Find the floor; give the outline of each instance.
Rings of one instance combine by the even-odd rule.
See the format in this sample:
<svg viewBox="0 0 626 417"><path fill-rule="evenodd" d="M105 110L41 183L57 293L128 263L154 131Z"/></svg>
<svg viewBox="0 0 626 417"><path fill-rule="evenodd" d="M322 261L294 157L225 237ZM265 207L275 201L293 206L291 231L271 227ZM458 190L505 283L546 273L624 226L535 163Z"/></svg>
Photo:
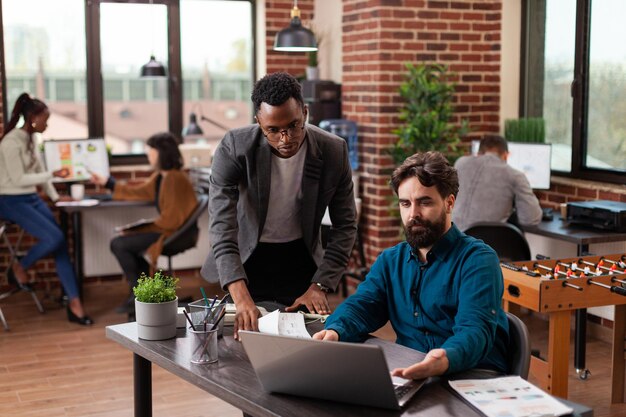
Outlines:
<svg viewBox="0 0 626 417"><path fill-rule="evenodd" d="M10 331L0 330L0 416L107 416L133 416L132 354L115 343L105 339L104 326L125 321L125 316L114 313L115 307L124 300L126 293L125 285L120 280L87 284L85 288L86 305L90 314L97 322L92 328L86 328L67 322L65 313L53 296L40 293L47 313L39 314L27 294L21 293L2 301L0 305L11 327ZM158 367L153 367L153 393L154 415L167 417L188 416L242 416L239 410L166 372ZM596 417L626 416L626 404L609 406L610 374L608 363L610 348L608 344L597 340L590 340L588 344L587 364L593 375L586 381L579 380L572 369L570 373L570 399L594 407ZM182 275L180 296L200 297L199 287L203 285L209 295L220 290L208 285L195 274ZM529 325L534 347L546 352L547 323L536 317L528 316L523 318ZM381 337L392 338L394 333L387 327L378 333ZM333 296L332 302L335 306L341 299Z"/></svg>

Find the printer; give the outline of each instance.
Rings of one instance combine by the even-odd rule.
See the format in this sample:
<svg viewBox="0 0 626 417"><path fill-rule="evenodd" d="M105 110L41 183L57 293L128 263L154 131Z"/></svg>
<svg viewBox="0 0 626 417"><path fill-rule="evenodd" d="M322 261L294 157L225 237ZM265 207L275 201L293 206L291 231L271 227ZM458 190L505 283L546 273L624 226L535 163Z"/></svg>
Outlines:
<svg viewBox="0 0 626 417"><path fill-rule="evenodd" d="M597 201L573 202L567 203L567 222L574 224L584 225L604 230L619 232L626 232L626 203L606 200L595 200Z"/></svg>

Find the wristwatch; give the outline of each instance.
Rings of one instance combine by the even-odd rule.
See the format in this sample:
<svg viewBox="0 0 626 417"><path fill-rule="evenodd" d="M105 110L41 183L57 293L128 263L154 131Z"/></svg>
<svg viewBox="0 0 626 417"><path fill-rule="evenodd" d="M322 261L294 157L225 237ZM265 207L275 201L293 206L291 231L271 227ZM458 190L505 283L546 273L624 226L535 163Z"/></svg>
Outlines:
<svg viewBox="0 0 626 417"><path fill-rule="evenodd" d="M315 283L315 284L321 291L325 293L329 293L332 292L330 288L318 282Z"/></svg>

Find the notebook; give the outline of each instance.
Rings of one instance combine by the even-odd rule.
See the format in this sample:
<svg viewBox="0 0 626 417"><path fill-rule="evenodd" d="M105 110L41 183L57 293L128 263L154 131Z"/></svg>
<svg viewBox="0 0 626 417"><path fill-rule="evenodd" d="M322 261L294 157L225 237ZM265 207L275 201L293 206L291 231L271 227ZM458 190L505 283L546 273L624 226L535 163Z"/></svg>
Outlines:
<svg viewBox="0 0 626 417"><path fill-rule="evenodd" d="M404 406L423 385L425 380L415 381L398 378L392 378L381 346L365 344L323 341L274 335L240 330L239 334L248 357L264 390L273 393L282 393L308 397L397 410Z"/></svg>

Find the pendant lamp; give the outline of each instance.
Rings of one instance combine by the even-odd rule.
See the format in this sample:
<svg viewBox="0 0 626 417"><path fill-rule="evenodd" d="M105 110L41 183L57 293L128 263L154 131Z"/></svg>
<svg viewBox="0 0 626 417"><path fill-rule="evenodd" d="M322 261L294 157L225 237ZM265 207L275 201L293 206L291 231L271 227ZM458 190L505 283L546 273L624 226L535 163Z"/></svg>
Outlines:
<svg viewBox="0 0 626 417"><path fill-rule="evenodd" d="M294 0L294 6L291 12L291 21L289 26L279 32L276 36L274 46L274 51L293 52L301 52L318 51L317 42L312 31L302 26L300 15L300 10L297 6L297 0Z"/></svg>
<svg viewBox="0 0 626 417"><path fill-rule="evenodd" d="M141 68L141 77L162 77L166 76L166 72L165 68L162 63L156 60L154 55L151 55L148 63L144 64Z"/></svg>

